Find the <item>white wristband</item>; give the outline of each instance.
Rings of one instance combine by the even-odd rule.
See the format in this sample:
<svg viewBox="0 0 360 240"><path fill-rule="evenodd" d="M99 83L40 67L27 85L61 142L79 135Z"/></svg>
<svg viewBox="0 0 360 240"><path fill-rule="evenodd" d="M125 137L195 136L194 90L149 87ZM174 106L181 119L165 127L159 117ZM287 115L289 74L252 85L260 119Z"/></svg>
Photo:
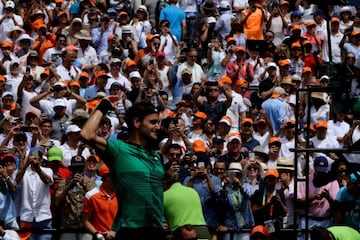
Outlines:
<svg viewBox="0 0 360 240"><path fill-rule="evenodd" d="M97 239L101 239L105 237L100 233L97 233L96 235Z"/></svg>

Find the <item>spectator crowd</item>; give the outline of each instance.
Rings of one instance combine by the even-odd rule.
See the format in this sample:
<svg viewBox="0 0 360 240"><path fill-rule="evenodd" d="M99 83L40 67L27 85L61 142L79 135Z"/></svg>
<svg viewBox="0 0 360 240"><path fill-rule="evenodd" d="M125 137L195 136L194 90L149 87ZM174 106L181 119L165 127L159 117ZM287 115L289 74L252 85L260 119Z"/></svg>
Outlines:
<svg viewBox="0 0 360 240"><path fill-rule="evenodd" d="M128 141L134 123L129 124L128 110L134 106L150 104L159 112L159 124L154 128L157 138L147 144L159 154L164 171L164 239L208 239L215 240L278 239L310 239L309 229L313 239L331 239L339 233L346 239L359 239L360 221L360 50L360 6L315 3L309 0L223 0L219 1L179 0L0 0L0 239L89 239L122 239L116 234L121 223L114 221L124 201L116 190L111 167L96 149L87 144L81 131L103 99L112 102L111 110L104 114L95 134L107 140ZM139 193L142 189L139 179L126 177L139 184ZM56 234L45 229L57 229Z"/></svg>

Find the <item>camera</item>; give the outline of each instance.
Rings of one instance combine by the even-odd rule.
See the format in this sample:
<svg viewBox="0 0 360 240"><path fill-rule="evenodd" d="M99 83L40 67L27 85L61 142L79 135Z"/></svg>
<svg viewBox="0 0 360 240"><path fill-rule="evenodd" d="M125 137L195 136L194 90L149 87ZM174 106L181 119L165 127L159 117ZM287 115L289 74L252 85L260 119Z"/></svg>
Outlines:
<svg viewBox="0 0 360 240"><path fill-rule="evenodd" d="M34 129L30 126L21 126L20 129L20 131L25 132L30 132Z"/></svg>
<svg viewBox="0 0 360 240"><path fill-rule="evenodd" d="M63 87L59 85L55 85L53 88L54 91L59 92L57 91L62 91L63 89Z"/></svg>

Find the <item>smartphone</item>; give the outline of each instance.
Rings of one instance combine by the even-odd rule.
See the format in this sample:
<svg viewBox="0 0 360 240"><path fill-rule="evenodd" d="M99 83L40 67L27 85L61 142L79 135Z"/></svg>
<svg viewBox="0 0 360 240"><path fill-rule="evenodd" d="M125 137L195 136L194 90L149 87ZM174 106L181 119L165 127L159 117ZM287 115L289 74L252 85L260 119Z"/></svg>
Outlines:
<svg viewBox="0 0 360 240"><path fill-rule="evenodd" d="M205 167L205 163L203 162L198 162L197 167L202 168L200 167Z"/></svg>
<svg viewBox="0 0 360 240"><path fill-rule="evenodd" d="M26 73L30 73L31 68L30 68L29 64L26 68Z"/></svg>
<svg viewBox="0 0 360 240"><path fill-rule="evenodd" d="M45 36L46 36L47 31L45 29L42 31L42 35Z"/></svg>
<svg viewBox="0 0 360 240"><path fill-rule="evenodd" d="M150 59L149 62L150 65L153 65L154 64L154 60L152 59Z"/></svg>
<svg viewBox="0 0 360 240"><path fill-rule="evenodd" d="M20 131L25 132L30 132L34 129L30 126L21 126L20 129Z"/></svg>
<svg viewBox="0 0 360 240"><path fill-rule="evenodd" d="M254 162L255 160L255 153L253 152L249 152L249 161Z"/></svg>

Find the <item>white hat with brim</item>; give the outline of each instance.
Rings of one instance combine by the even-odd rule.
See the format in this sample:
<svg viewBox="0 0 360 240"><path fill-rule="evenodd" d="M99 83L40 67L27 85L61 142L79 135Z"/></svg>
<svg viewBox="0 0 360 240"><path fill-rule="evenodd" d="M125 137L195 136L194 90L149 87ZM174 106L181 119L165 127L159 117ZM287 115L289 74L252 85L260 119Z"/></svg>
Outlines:
<svg viewBox="0 0 360 240"><path fill-rule="evenodd" d="M88 40L88 41L92 40L92 38L89 32L90 31L88 31L84 29L81 29L83 30L79 30L81 31L75 34L75 38L79 39L80 40Z"/></svg>
<svg viewBox="0 0 360 240"><path fill-rule="evenodd" d="M19 31L23 33L25 33L24 29L17 26L12 26L14 27L11 27L9 31L7 33L7 37L11 38L10 37L11 33L15 31Z"/></svg>
<svg viewBox="0 0 360 240"><path fill-rule="evenodd" d="M18 38L16 39L15 44L19 46L20 46L20 42L24 40L26 40L30 41L30 46L31 48L34 43L34 39L29 36L29 35L25 33L23 34Z"/></svg>

